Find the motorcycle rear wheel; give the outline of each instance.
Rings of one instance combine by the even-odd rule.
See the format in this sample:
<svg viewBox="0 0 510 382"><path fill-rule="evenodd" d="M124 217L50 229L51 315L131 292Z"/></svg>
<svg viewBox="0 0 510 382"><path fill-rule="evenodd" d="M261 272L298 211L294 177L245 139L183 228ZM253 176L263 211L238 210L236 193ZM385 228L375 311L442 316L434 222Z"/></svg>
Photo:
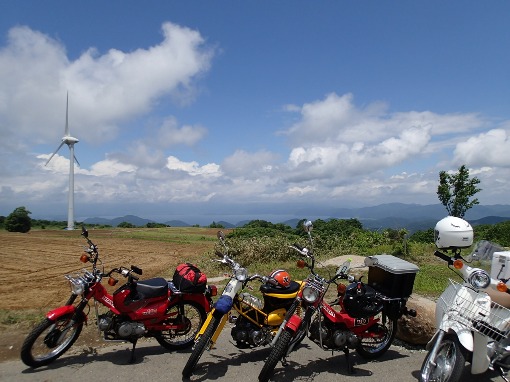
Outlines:
<svg viewBox="0 0 510 382"><path fill-rule="evenodd" d="M190 301L192 302L185 302L181 305L184 311L184 317L179 314L180 305L176 305L170 308L169 312L176 311L176 318L172 319L172 323L178 322L181 319L186 322L186 329L182 331L175 331L175 330L160 332L154 335L155 338L161 346L169 350L175 350L184 349L192 345L196 336L206 319L206 313L203 307L197 303Z"/></svg>
<svg viewBox="0 0 510 382"><path fill-rule="evenodd" d="M56 320L45 319L38 324L27 337L23 343L21 349L21 360L29 367L35 368L49 364L61 356L72 346L79 336L83 327L83 321L79 322L72 322L73 314L68 314L57 318Z"/></svg>
<svg viewBox="0 0 510 382"><path fill-rule="evenodd" d="M192 374L199 360L206 349L209 345L210 341L219 325L222 318L217 318L213 316L210 321L208 326L205 330L203 334L198 340L193 348L191 355L183 369L182 374L184 378L189 378Z"/></svg>
<svg viewBox="0 0 510 382"><path fill-rule="evenodd" d="M278 362L286 355L288 348L293 336L291 332L285 330L281 334L277 341L273 347L259 375L259 382L267 382L271 377Z"/></svg>
<svg viewBox="0 0 510 382"><path fill-rule="evenodd" d="M431 360L431 353L429 352L423 363L420 374L420 382L458 382L462 375L465 364L465 357L464 352L456 336L452 335L445 335L439 347L435 360ZM435 366L431 363L433 362L437 365Z"/></svg>
<svg viewBox="0 0 510 382"><path fill-rule="evenodd" d="M361 338L359 344L356 349L356 352L365 359L375 359L383 355L390 347L395 337L397 329L397 320L393 320L387 317L385 324L382 323L383 320L381 316L380 322L368 331L376 331L376 333L382 333L382 337L376 338Z"/></svg>

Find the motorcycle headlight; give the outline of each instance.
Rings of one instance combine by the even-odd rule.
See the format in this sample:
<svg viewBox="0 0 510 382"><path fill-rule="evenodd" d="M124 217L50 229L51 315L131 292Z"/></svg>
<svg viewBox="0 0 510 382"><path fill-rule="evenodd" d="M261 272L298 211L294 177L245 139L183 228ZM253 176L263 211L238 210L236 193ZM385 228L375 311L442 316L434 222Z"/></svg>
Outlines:
<svg viewBox="0 0 510 382"><path fill-rule="evenodd" d="M74 278L69 278L70 285L72 293L76 295L81 295L84 293L85 289L85 283L82 279Z"/></svg>
<svg viewBox="0 0 510 382"><path fill-rule="evenodd" d="M235 278L240 281L243 282L247 279L248 275L248 272L246 268L237 268L234 272Z"/></svg>
<svg viewBox="0 0 510 382"><path fill-rule="evenodd" d="M305 301L309 303L313 303L318 299L319 295L319 291L311 287L308 286L304 288L302 292L302 296Z"/></svg>
<svg viewBox="0 0 510 382"><path fill-rule="evenodd" d="M487 288L490 284L491 283L491 279L489 275L486 271L482 270L476 270L468 277L468 281L474 288L479 289L483 289Z"/></svg>

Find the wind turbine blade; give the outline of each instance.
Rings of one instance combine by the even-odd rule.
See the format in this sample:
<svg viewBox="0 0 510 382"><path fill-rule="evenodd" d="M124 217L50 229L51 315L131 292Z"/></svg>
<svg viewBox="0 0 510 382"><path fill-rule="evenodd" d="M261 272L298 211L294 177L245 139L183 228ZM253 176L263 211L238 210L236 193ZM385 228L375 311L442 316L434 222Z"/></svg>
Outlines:
<svg viewBox="0 0 510 382"><path fill-rule="evenodd" d="M68 119L68 94L67 92L66 107L66 115L65 132L65 136L70 136L69 132Z"/></svg>
<svg viewBox="0 0 510 382"><path fill-rule="evenodd" d="M63 141L54 152L47 161L45 165L46 166L50 161L53 157L59 150L63 145L65 142Z"/></svg>
<svg viewBox="0 0 510 382"><path fill-rule="evenodd" d="M81 166L76 157L75 155L74 158L74 159L79 166Z"/></svg>

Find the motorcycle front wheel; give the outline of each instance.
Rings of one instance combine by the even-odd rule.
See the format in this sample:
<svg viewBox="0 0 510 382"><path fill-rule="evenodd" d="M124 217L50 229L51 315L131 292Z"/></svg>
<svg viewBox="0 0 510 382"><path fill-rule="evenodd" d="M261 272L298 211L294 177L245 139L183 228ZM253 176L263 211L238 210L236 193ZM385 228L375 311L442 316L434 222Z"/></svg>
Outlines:
<svg viewBox="0 0 510 382"><path fill-rule="evenodd" d="M288 348L293 336L290 332L285 330L281 334L277 341L273 347L259 375L259 382L267 382L271 377L277 364L286 354Z"/></svg>
<svg viewBox="0 0 510 382"><path fill-rule="evenodd" d="M182 330L173 330L163 331L153 335L160 345L169 350L177 350L186 348L192 345L196 336L206 319L206 313L203 307L194 302L185 302L171 307L167 313L175 313L174 317L166 322L166 324L177 324L184 323L186 327Z"/></svg>
<svg viewBox="0 0 510 382"><path fill-rule="evenodd" d="M379 323L368 329L365 337L360 339L360 342L356 349L356 352L365 359L375 359L383 355L390 347L395 337L397 329L397 320L393 320L387 317L384 324L381 316Z"/></svg>
<svg viewBox="0 0 510 382"><path fill-rule="evenodd" d="M431 353L429 352L422 365L420 377L420 382L457 382L460 380L465 364L465 356L462 348L456 336L452 335L445 335L439 346L435 360L431 359Z"/></svg>
<svg viewBox="0 0 510 382"><path fill-rule="evenodd" d="M63 354L72 346L79 336L83 327L83 321L79 322L72 322L73 314L68 314L60 317L55 320L45 319L36 326L23 342L21 349L21 360L29 367L35 368L49 364L55 360Z"/></svg>
<svg viewBox="0 0 510 382"><path fill-rule="evenodd" d="M182 374L184 378L189 378L192 374L199 360L206 349L209 345L212 338L221 321L221 318L217 318L213 316L207 327L204 332L200 337L193 348L191 355L183 369Z"/></svg>

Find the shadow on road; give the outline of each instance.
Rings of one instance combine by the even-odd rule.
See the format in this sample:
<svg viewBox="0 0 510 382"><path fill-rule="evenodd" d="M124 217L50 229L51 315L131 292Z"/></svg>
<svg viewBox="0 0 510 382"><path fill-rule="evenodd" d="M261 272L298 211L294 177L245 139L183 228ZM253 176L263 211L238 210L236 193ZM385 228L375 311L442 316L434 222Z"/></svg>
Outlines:
<svg viewBox="0 0 510 382"><path fill-rule="evenodd" d="M397 351L389 350L378 360L368 361L362 358L354 352L350 352L349 359L353 366L353 373L349 372L346 358L344 354L336 352L332 356L330 352L322 351L317 348L317 358L305 365L293 360L293 352L287 359L288 363L285 367L278 363L272 380L277 382L281 381L287 382L290 380L312 380L321 372L328 372L340 375L355 377L365 377L370 376L374 373L360 366L370 363L372 364L389 360L408 357L401 354ZM240 366L247 363L259 363L261 369L270 351L269 347L259 349L248 349L242 350L238 349L234 352L220 356L212 352L208 355L214 358L214 361L210 361L199 362L193 374L193 381L222 380L225 376L229 367ZM314 346L303 342L297 352L305 348L309 350ZM257 376L250 375L251 380ZM182 381L189 381L189 379L183 378ZM321 359L321 352L325 355Z"/></svg>
<svg viewBox="0 0 510 382"><path fill-rule="evenodd" d="M269 354L270 349L267 348L253 349L237 349L233 352L222 355L215 354L213 349L209 354L209 358L213 358L215 361L200 361L196 367L193 374L193 381L222 380L225 376L229 367L238 366L248 363L260 363L261 367L263 363ZM182 381L189 381L189 379L183 378Z"/></svg>
<svg viewBox="0 0 510 382"><path fill-rule="evenodd" d="M177 351L169 351L159 345L139 347L135 351L135 359L133 363L130 363L131 357L131 344L130 343L120 344L109 351L100 354L93 348L83 349L81 353L77 354L65 354L60 358L48 365L34 369L28 367L21 372L24 374L35 374L44 370L54 370L66 367L74 367L95 362L109 362L116 365L140 364L144 362L145 358L150 356L163 354L164 353L173 354ZM178 351L181 353L188 353L192 351L189 349Z"/></svg>

